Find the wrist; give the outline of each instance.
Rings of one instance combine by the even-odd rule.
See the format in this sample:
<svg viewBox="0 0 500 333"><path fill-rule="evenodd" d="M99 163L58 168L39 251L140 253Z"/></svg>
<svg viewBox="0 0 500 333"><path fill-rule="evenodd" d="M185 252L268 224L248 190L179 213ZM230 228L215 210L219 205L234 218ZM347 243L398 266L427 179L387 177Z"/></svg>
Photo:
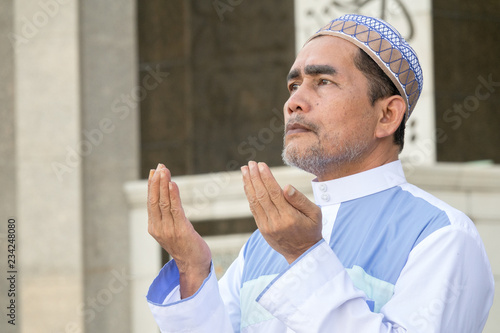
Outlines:
<svg viewBox="0 0 500 333"><path fill-rule="evenodd" d="M194 267L178 266L179 274L179 279L181 299L184 299L192 296L199 290L203 283L205 279L209 276L211 267L211 263L209 263L208 266L198 267Z"/></svg>
<svg viewBox="0 0 500 333"><path fill-rule="evenodd" d="M293 253L289 253L286 255L284 255L285 259L287 260L288 264L292 264L295 261L310 249L320 241L321 241L322 238L319 239L313 243L306 245L302 247Z"/></svg>

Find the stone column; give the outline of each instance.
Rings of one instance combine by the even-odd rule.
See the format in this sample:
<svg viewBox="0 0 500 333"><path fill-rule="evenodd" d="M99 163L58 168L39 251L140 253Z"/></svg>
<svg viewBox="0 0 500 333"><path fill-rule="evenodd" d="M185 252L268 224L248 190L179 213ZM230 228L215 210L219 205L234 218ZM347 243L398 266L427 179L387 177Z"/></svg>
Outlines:
<svg viewBox="0 0 500 333"><path fill-rule="evenodd" d="M21 332L47 333L72 331L82 327L83 316L81 311L83 287L82 265L81 166L77 152L80 148L80 119L78 35L78 2L58 0L39 1L35 0L15 1L14 15L15 29L10 38L15 45L16 56L15 61L15 120L16 148L17 224L19 271L18 289L20 297L18 310Z"/></svg>
<svg viewBox="0 0 500 333"><path fill-rule="evenodd" d="M84 292L85 310L85 326L87 332L130 332L130 314L129 240L127 207L123 186L124 182L138 178L139 160L137 102L162 80L161 73L151 72L149 76L137 83L136 30L136 19L135 0L110 1L88 0L79 3L80 24L81 98L81 140L87 144L82 161L83 227Z"/></svg>
<svg viewBox="0 0 500 333"><path fill-rule="evenodd" d="M115 2L52 0L14 1L14 10L2 3L2 25L9 25L8 18L14 12L14 28L7 39L16 46L14 52L2 47L1 52L5 54L0 73L2 79L2 106L10 108L12 91L9 87L15 75L15 112L10 114L2 108L2 137L6 143L2 148L6 173L1 172L0 181L15 194L15 200L2 200L2 215L15 215L17 222L19 273L18 289L20 293L18 313L19 326L22 332L130 332L129 241L126 204L122 183L138 178L138 142L137 103L159 74L154 72L144 81L146 88L137 83L137 69L135 27L135 2L131 0ZM14 74L9 74L8 65L12 58L15 53ZM9 125L15 124L15 141L9 129ZM15 158L15 163L7 163L9 157ZM9 27L2 27L1 32L9 31Z"/></svg>

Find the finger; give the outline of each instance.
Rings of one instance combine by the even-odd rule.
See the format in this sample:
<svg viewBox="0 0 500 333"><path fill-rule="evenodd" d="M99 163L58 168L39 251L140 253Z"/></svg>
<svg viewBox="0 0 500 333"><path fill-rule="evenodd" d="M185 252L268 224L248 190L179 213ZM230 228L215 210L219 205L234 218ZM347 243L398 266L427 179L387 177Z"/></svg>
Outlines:
<svg viewBox="0 0 500 333"><path fill-rule="evenodd" d="M150 169L148 178L148 182L149 184L154 174L155 170L156 169Z"/></svg>
<svg viewBox="0 0 500 333"><path fill-rule="evenodd" d="M307 217L316 222L321 218L321 211L317 205L309 200L304 194L297 190L291 185L286 185L284 188L284 197L288 203Z"/></svg>
<svg viewBox="0 0 500 333"><path fill-rule="evenodd" d="M267 191L265 188L264 184L262 182L258 168L258 164L254 161L250 161L248 165L249 175L250 181L255 194L257 200L262 204L263 201L268 200L269 200Z"/></svg>
<svg viewBox="0 0 500 333"><path fill-rule="evenodd" d="M283 191L278 183L274 177L269 167L263 162L259 162L258 167L260 175L262 182L266 189L270 199L278 208L288 204L284 198Z"/></svg>
<svg viewBox="0 0 500 333"><path fill-rule="evenodd" d="M148 201L147 205L148 209L148 222L151 223L161 220L161 213L159 208L160 188L160 164L154 172L153 175L148 183Z"/></svg>
<svg viewBox="0 0 500 333"><path fill-rule="evenodd" d="M171 210L170 212L171 206L169 189L170 175L170 171L166 168L161 168L159 171L160 175L159 198L159 206L163 222L164 223L169 220L171 220Z"/></svg>
<svg viewBox="0 0 500 333"><path fill-rule="evenodd" d="M163 166L163 170L165 170L165 178L166 176L165 180L166 182L170 182L171 180L171 174L170 170L163 165L161 166Z"/></svg>
<svg viewBox="0 0 500 333"><path fill-rule="evenodd" d="M266 214L266 215L270 217L278 215L279 217L279 212L275 204L272 200L268 191L261 178L261 175L257 163L253 162L249 162L249 168L250 178L255 192L255 196L260 205Z"/></svg>
<svg viewBox="0 0 500 333"><path fill-rule="evenodd" d="M244 188L245 194L249 203L250 209L255 219L258 226L262 218L267 218L267 217L256 197L255 191L252 182L250 178L249 167L244 165L241 169L244 183Z"/></svg>
<svg viewBox="0 0 500 333"><path fill-rule="evenodd" d="M149 203L150 193L151 192L150 190L152 181L155 174L157 170L159 171L162 169L166 168L163 164L159 163L157 167L157 169L150 169L149 175L148 178L148 196L147 198ZM170 173L168 170L169 177L170 179ZM148 211L149 209L149 204L148 206Z"/></svg>
<svg viewBox="0 0 500 333"><path fill-rule="evenodd" d="M170 203L171 205L170 210L173 221L175 226L184 226L187 221L182 204L180 196L180 192L178 186L175 182L169 182L168 187L169 187Z"/></svg>
<svg viewBox="0 0 500 333"><path fill-rule="evenodd" d="M148 186L147 199L148 204L150 200L150 193L151 183L155 170L156 169L150 169L149 175L148 178ZM149 214L150 206L151 205L147 204L148 214Z"/></svg>

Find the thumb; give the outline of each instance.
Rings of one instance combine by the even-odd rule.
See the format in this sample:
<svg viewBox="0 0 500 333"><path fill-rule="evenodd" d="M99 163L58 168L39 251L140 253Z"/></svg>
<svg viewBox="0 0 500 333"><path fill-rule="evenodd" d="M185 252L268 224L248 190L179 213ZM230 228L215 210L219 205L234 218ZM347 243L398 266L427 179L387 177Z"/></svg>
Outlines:
<svg viewBox="0 0 500 333"><path fill-rule="evenodd" d="M295 208L306 216L315 221L321 220L321 211L319 207L314 203L308 199L305 195L290 185L286 185L283 190L285 199Z"/></svg>

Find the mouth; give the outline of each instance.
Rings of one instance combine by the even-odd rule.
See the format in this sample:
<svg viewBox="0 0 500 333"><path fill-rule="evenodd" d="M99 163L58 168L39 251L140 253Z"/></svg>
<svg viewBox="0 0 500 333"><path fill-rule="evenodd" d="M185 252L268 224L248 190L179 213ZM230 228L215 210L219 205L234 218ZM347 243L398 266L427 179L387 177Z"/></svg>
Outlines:
<svg viewBox="0 0 500 333"><path fill-rule="evenodd" d="M287 137L288 135L304 133L312 132L312 130L308 127L300 123L296 122L292 122L292 123L287 124L286 129L286 133Z"/></svg>

